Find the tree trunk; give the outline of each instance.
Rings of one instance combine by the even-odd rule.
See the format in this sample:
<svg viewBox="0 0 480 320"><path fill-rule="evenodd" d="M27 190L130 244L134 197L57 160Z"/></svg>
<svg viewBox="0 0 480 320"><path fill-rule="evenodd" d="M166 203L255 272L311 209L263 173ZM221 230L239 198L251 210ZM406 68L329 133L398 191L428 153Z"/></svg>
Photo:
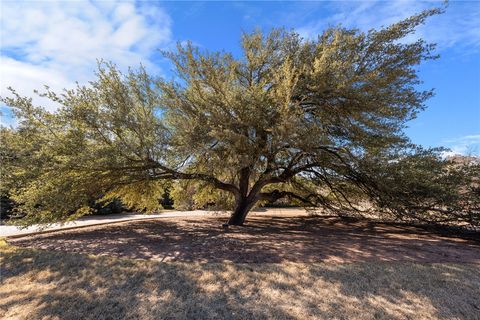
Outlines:
<svg viewBox="0 0 480 320"><path fill-rule="evenodd" d="M250 200L246 198L237 201L235 209L230 218L228 222L228 225L235 225L239 226L243 225L244 222L248 213L254 205L256 201Z"/></svg>

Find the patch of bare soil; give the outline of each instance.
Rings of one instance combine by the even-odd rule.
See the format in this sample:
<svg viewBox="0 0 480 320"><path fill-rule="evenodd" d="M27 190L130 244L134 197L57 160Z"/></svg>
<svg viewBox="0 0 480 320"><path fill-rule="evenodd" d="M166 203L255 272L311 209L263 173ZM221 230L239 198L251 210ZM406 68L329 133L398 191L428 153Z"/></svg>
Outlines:
<svg viewBox="0 0 480 320"><path fill-rule="evenodd" d="M225 219L215 218L162 218L155 220L130 222L108 226L61 232L23 238L8 241L16 246L139 259L147 259L163 261L185 261L214 262L229 261L239 263L317 262L398 261L437 263L480 263L480 234L474 234L467 237L453 234L447 230L439 229L432 230L399 224L378 223L366 220L343 219L331 217L305 217L265 216L257 215L248 218L248 223L242 227L231 227L225 231L221 226Z"/></svg>

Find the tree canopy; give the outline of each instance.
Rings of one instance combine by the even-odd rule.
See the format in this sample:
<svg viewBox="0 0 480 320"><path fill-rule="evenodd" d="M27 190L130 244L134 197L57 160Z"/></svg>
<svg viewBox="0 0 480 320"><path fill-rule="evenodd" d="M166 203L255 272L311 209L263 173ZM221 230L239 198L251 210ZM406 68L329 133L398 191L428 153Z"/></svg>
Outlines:
<svg viewBox="0 0 480 320"><path fill-rule="evenodd" d="M177 50L163 53L174 65L175 77L171 80L150 76L143 67L123 73L113 64L100 61L95 81L57 94L47 89L42 95L61 105L54 113L33 104L31 98L20 96L12 89L13 97L5 97L1 100L12 108L18 121L17 128L1 128L2 187L28 216L23 220L26 224L64 220L88 213L91 199L121 199L127 206L138 209L155 210L159 208L159 195L174 182L179 196L191 182L203 191L205 201L222 201L233 209L229 224L242 225L250 209L259 203L287 197L300 204L340 212L346 210L360 212L366 207L400 218L479 223L478 184L474 181L479 166L454 166L442 159L438 149L426 150L413 145L403 133L406 123L425 107L425 102L434 92L419 90L418 65L424 60L435 59L434 46L421 39L409 43L403 40L428 18L442 10L431 9L389 26L367 32L339 27L328 28L314 40L303 39L295 32L278 29L266 34L259 31L243 35L241 42L243 53L239 58L227 53L201 50L190 43L177 46Z"/></svg>

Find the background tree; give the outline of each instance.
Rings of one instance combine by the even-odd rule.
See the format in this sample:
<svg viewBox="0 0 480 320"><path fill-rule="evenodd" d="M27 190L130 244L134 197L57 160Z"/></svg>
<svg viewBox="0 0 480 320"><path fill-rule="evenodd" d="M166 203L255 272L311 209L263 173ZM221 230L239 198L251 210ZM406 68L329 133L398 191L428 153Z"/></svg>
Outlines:
<svg viewBox="0 0 480 320"><path fill-rule="evenodd" d="M417 194L404 194L394 182L404 176L396 174L399 160L411 146L402 131L407 121L415 117L433 92L417 90L419 82L416 67L423 60L437 58L430 53L434 46L420 39L410 44L402 40L429 16L439 13L439 9L429 10L387 27L365 33L339 27L326 29L316 40L303 40L295 33L277 29L266 35L258 31L242 37L243 56L237 58L227 53L202 51L190 44L178 46L177 51L164 53L175 66L176 76L172 81L150 77L143 68L123 74L112 64L100 62L95 82L56 94L47 89L43 95L62 106L54 113L33 105L31 99L19 96L12 88L13 98L3 98L3 102L12 107L19 122L16 129L3 129L2 154L5 184L14 199L27 214L24 223L47 222L69 219L87 213L87 199L103 196L103 201L118 198L132 208L154 210L159 208L158 197L172 180L191 181L198 186L219 190L219 197L235 204L228 224L241 225L252 208L258 203L288 197L309 206L338 210L359 210L358 204L368 196L376 203L398 215L408 207L424 205L425 199ZM426 171L430 170L421 161L431 160L442 168L447 165L433 149L414 153ZM435 172L424 177L432 181L427 193L437 185ZM411 171L417 170L416 162L409 162ZM397 201L389 201L387 196L395 197L401 194ZM429 203L430 209L443 203ZM373 159L381 165L376 168Z"/></svg>

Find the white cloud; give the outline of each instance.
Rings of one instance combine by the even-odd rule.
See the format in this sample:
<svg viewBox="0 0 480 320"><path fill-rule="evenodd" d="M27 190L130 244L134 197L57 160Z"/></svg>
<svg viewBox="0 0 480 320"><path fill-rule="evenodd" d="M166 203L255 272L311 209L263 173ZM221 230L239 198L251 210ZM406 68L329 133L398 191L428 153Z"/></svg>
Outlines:
<svg viewBox="0 0 480 320"><path fill-rule="evenodd" d="M76 81L84 83L92 78L97 59L102 58L113 62L123 69L129 66L137 66L142 62L151 72L160 72L159 68L151 60L157 49L167 46L171 41L171 18L153 2L143 2L137 5L133 2L120 2L110 1L88 2L78 1L66 2L34 1L22 2L1 2L1 23L0 28L1 50L1 82L0 95L7 95L6 86L12 86L21 94L31 96L33 89L42 89L45 84L56 90L73 87ZM34 103L46 103L40 98L35 98ZM56 108L51 104L47 104L47 108Z"/></svg>
<svg viewBox="0 0 480 320"><path fill-rule="evenodd" d="M338 1L327 6L334 13L324 19L307 24L298 29L299 33L306 38L314 38L328 26L334 26L340 24L345 27L352 28L357 28L363 31L389 25L429 8L442 7L443 2L430 2L394 0L390 1L369 1L365 2L349 1ZM415 35L409 37L409 41L421 37L430 42L437 43L439 50L453 47L464 53L477 53L480 49L480 6L480 2L474 1L463 1L461 2L451 2L447 8L445 13L428 19L426 25L419 27Z"/></svg>
<svg viewBox="0 0 480 320"><path fill-rule="evenodd" d="M448 147L452 150L448 152L447 151L446 155L480 155L480 134L474 134L472 135L468 135L454 139L450 139L444 141L447 147Z"/></svg>

